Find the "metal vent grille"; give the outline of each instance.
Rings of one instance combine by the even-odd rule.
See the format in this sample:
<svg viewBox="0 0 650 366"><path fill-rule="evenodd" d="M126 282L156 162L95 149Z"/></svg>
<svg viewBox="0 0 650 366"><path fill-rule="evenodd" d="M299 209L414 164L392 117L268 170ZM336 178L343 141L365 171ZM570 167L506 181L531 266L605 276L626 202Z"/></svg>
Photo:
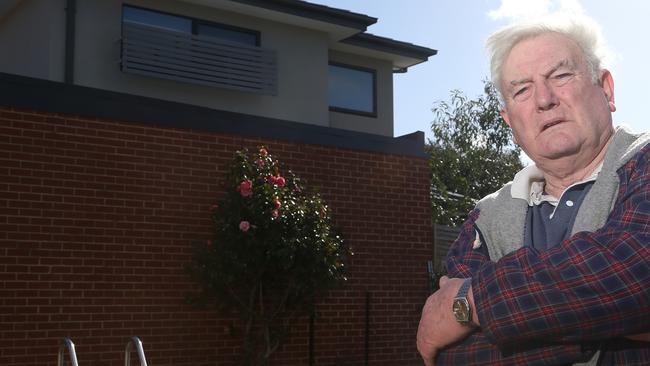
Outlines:
<svg viewBox="0 0 650 366"><path fill-rule="evenodd" d="M460 227L452 227L436 224L434 224L434 264L437 270L441 269L445 267L445 260L451 245L457 238L461 229Z"/></svg>

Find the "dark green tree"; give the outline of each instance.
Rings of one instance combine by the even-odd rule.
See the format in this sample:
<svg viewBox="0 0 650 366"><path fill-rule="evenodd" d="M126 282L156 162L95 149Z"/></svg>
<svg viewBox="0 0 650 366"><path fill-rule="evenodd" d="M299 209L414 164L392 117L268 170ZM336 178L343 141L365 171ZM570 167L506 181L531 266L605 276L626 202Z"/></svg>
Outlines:
<svg viewBox="0 0 650 366"><path fill-rule="evenodd" d="M431 196L433 219L435 223L453 226L458 226L464 221L478 199L493 192L512 179L517 171L523 168L520 158L520 148L512 143L512 132L499 114L500 108L498 93L490 82L484 81L484 94L475 99L470 99L458 90L452 90L449 101L437 102L433 109L435 118L431 126L433 137L427 144L432 174L431 187Z"/></svg>
<svg viewBox="0 0 650 366"><path fill-rule="evenodd" d="M332 225L331 212L320 195L307 191L300 179L289 171L283 172L277 160L262 147L258 153L250 155L245 151L238 151L225 178L225 195L213 208L214 237L208 241L194 244L192 261L188 268L190 275L199 285L201 293L189 298L198 304L214 304L226 314L236 313L242 318L242 326L234 330L242 337L243 345L242 365L268 365L269 358L285 338L289 322L297 316L311 311L315 299L344 279L344 263L351 253Z"/></svg>

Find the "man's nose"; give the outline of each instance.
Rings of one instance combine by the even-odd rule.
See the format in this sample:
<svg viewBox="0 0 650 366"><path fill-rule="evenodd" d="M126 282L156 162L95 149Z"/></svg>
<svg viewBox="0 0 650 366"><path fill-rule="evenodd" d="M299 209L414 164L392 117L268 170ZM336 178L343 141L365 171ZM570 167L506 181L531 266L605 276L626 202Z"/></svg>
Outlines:
<svg viewBox="0 0 650 366"><path fill-rule="evenodd" d="M539 111L543 111L550 110L558 104L558 99L556 94L552 87L548 83L547 81L543 81L538 83L535 88L535 99L537 107Z"/></svg>

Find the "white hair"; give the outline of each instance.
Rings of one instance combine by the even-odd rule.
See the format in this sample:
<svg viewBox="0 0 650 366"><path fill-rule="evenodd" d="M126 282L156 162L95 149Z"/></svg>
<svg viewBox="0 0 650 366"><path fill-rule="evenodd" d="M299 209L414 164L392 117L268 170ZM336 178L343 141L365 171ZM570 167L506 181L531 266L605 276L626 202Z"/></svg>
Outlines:
<svg viewBox="0 0 650 366"><path fill-rule="evenodd" d="M548 33L556 33L564 36L572 40L580 47L591 70L592 82L598 83L601 71L609 55L599 27L592 19L585 16L574 15L570 17L555 15L531 21L513 24L494 32L488 39L486 45L490 61L491 80L503 98L501 79L502 67L514 46L524 40Z"/></svg>

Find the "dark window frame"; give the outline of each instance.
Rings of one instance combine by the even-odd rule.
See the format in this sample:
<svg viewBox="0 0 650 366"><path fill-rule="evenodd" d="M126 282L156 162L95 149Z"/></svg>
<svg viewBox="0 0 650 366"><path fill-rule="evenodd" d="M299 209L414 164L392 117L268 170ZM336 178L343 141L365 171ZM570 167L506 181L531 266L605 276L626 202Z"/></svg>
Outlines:
<svg viewBox="0 0 650 366"><path fill-rule="evenodd" d="M196 18L160 10L154 9L123 3L122 6L122 10L121 21L124 22L124 8L128 7L161 14L187 19L191 21L191 35L198 35L197 30L197 25L200 24L223 29L238 32L249 34L255 36L255 47L261 47L261 32L256 30L235 26L233 25L220 23L203 19Z"/></svg>
<svg viewBox="0 0 650 366"><path fill-rule="evenodd" d="M197 29L199 24L222 29L251 35L255 37L255 42L254 46L260 47L261 43L260 41L261 37L261 32L254 30L231 25L225 24L199 19L190 18L192 21L192 32L194 35L198 35L198 31Z"/></svg>
<svg viewBox="0 0 650 366"><path fill-rule="evenodd" d="M328 76L329 74L329 66L333 66L366 72L370 73L372 76L372 112L358 110L346 108L329 106L329 110L335 112L357 115L367 117L372 117L376 118L378 113L377 112L378 107L377 104L377 71L376 69L332 61L328 61Z"/></svg>

